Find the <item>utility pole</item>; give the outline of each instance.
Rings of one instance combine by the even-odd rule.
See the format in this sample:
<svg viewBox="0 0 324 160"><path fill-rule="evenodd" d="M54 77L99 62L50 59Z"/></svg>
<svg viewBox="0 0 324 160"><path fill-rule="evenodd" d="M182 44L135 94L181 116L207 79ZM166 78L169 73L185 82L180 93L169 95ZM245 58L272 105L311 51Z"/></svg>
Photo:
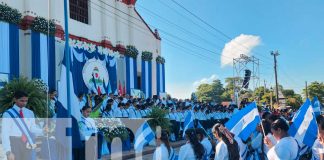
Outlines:
<svg viewBox="0 0 324 160"><path fill-rule="evenodd" d="M305 90L306 92L306 100L308 97L308 88L307 81L305 82L306 86Z"/></svg>
<svg viewBox="0 0 324 160"><path fill-rule="evenodd" d="M275 75L276 89L276 99L278 106L279 104L279 90L278 86L277 71L277 58L276 58L279 54L279 52L277 51L273 52L275 51L271 51L271 55L274 56L274 65Z"/></svg>

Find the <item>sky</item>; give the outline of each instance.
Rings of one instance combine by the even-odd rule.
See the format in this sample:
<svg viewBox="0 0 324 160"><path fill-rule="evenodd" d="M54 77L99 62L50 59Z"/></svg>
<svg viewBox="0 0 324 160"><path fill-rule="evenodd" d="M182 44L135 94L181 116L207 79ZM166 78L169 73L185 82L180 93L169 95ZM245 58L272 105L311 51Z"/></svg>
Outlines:
<svg viewBox="0 0 324 160"><path fill-rule="evenodd" d="M250 56L254 56L259 59L260 81L251 84L271 86L275 86L275 82L273 64L273 57L269 52L278 50L279 54L278 58L278 83L282 85L286 89L293 89L300 94L305 86L305 80L309 83L313 81L324 81L324 1L320 0L307 1L305 0L273 0L269 1L265 0L247 0L243 1L229 0L137 0L135 7L140 14L149 25L153 29L157 28L162 39L161 44L162 55L166 60L166 92L177 98L188 98L196 89L199 84L206 83L211 83L214 79L219 79L225 84L225 78L234 76L233 62L233 58L237 58L241 53ZM205 24L175 3L179 4L202 20L206 22Z"/></svg>

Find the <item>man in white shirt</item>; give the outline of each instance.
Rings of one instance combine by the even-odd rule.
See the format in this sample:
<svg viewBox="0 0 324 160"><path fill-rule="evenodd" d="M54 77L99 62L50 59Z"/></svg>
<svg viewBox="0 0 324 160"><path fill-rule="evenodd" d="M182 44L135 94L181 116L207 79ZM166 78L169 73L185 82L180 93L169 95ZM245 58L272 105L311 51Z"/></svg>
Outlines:
<svg viewBox="0 0 324 160"><path fill-rule="evenodd" d="M34 138L37 135L43 135L43 133L48 131L48 129L44 127L44 131L36 126L34 112L26 108L28 101L28 96L25 92L21 91L16 91L14 94L14 103L13 107L4 112L2 122L2 140L3 150L6 155L8 160L34 159L33 154L35 151L36 144Z"/></svg>

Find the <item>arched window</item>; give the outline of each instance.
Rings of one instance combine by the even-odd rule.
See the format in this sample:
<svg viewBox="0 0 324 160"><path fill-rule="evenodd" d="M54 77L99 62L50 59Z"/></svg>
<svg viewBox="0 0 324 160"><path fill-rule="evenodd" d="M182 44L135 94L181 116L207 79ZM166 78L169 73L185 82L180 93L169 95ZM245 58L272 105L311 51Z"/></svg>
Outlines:
<svg viewBox="0 0 324 160"><path fill-rule="evenodd" d="M70 18L71 18L80 22L87 24L89 24L89 11L88 0L69 0L70 14Z"/></svg>

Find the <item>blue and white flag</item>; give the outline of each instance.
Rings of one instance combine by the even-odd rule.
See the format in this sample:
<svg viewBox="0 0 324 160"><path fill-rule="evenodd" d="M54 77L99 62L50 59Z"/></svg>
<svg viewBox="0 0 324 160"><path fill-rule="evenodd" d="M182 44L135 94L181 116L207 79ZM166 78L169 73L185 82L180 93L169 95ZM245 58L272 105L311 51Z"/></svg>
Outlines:
<svg viewBox="0 0 324 160"><path fill-rule="evenodd" d="M195 128L195 126L194 119L195 119L193 115L192 111L189 111L186 116L185 118L184 125L183 133L183 137L185 137L185 132L186 130L191 128ZM204 129L202 125L199 123L199 120L198 123L196 127L198 128L202 128Z"/></svg>
<svg viewBox="0 0 324 160"><path fill-rule="evenodd" d="M317 97L318 96L315 96L312 101L311 104L312 102L313 111L315 115L315 117L316 117L322 113L320 113L321 111L321 104Z"/></svg>
<svg viewBox="0 0 324 160"><path fill-rule="evenodd" d="M73 68L72 61L73 59L70 60L71 67L69 71L66 70L66 65L65 61L66 55L64 57L61 69L61 74L60 81L58 85L58 96L59 94L58 100L56 103L57 109L57 113L56 130L56 134L55 136L57 141L60 145L60 155L61 159L68 159L71 153L62 153L68 149L65 148L80 148L82 144L81 141L79 128L78 123L81 119L81 114L79 106L79 103L76 91L76 83L81 80L74 78L76 73L77 72L73 72ZM71 120L72 128L65 128L68 122L66 122L68 117L67 92L67 79L66 75L67 71L70 76L69 84L70 90L71 113ZM67 137L72 137L72 144L67 144ZM71 54L74 54L74 49L71 49Z"/></svg>
<svg viewBox="0 0 324 160"><path fill-rule="evenodd" d="M194 128L194 117L192 112L190 111L189 111L186 116L184 122L183 137L185 137L185 132L187 129Z"/></svg>
<svg viewBox="0 0 324 160"><path fill-rule="evenodd" d="M141 153L145 145L149 143L154 140L155 140L155 135L153 131L150 127L147 122L144 122L137 130L135 136L134 148L136 153Z"/></svg>
<svg viewBox="0 0 324 160"><path fill-rule="evenodd" d="M232 118L225 124L226 128L239 137L244 141L246 141L249 136L254 132L257 126L260 122L260 118L256 103L254 102L253 102L232 116Z"/></svg>
<svg viewBox="0 0 324 160"><path fill-rule="evenodd" d="M307 147L312 147L315 140L316 140L317 136L317 125L316 120L311 103L309 99L306 100L306 101L301 107L295 116L295 117L292 124L289 129L288 133L297 140L298 144L301 145L303 144L309 146Z"/></svg>

